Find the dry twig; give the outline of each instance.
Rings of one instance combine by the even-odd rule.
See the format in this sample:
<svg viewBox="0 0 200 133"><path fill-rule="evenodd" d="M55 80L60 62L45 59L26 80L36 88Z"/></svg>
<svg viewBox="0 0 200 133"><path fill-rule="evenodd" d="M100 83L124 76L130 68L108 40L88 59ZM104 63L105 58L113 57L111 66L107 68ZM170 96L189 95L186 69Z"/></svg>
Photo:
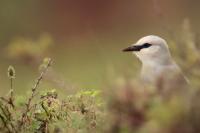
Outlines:
<svg viewBox="0 0 200 133"><path fill-rule="evenodd" d="M21 128L24 124L24 123L26 120L28 116L28 112L30 111L31 107L31 103L36 94L36 90L38 89L40 83L43 78L44 74L46 73L48 69L51 65L52 64L52 60L50 59L48 59L48 61L45 67L38 78L37 78L36 82L32 88L32 93L28 100L26 104L26 108L24 113L22 114L19 127L21 130Z"/></svg>

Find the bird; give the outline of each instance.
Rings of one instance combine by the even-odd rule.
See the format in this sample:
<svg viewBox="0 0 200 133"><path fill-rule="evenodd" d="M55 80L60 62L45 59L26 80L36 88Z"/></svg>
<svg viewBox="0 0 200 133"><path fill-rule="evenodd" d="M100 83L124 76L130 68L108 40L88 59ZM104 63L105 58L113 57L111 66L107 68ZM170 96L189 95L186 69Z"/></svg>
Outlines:
<svg viewBox="0 0 200 133"><path fill-rule="evenodd" d="M167 42L162 38L158 36L154 35L149 35L144 37L143 37L131 46L128 47L124 49L123 48L123 52L131 52L138 57L142 64L141 75L141 80L146 84L158 84L158 82L162 80L162 83L166 83L164 84L165 88L166 86L168 87L172 85L176 86L178 84L182 84L184 87L189 82L187 78L185 77L180 68L174 60L171 55Z"/></svg>

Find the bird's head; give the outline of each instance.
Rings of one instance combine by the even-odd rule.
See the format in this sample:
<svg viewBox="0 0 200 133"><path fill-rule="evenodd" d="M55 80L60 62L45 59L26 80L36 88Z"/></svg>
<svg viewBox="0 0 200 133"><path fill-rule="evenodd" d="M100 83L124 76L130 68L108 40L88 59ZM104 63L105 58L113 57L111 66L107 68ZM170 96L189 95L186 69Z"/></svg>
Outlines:
<svg viewBox="0 0 200 133"><path fill-rule="evenodd" d="M134 44L131 46L122 50L125 52L133 52L143 63L148 62L164 62L165 60L169 60L170 56L170 52L169 51L168 46L165 40L160 37L153 35L148 35L150 36L146 36L140 39Z"/></svg>

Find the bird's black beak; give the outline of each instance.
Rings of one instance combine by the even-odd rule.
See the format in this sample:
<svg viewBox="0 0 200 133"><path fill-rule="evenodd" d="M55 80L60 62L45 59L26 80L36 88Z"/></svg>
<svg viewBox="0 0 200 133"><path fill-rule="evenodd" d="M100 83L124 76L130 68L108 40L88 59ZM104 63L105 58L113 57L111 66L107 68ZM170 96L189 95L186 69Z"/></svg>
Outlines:
<svg viewBox="0 0 200 133"><path fill-rule="evenodd" d="M121 51L126 52L139 51L143 48L142 47L138 45L139 46L135 45L133 46L131 46L124 49Z"/></svg>

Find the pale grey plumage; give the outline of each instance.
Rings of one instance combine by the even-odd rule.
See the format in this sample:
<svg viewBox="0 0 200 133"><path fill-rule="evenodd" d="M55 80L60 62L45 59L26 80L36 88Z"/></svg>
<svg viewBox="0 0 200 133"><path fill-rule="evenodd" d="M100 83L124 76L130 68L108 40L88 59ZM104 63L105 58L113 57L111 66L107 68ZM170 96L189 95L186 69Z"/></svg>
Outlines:
<svg viewBox="0 0 200 133"><path fill-rule="evenodd" d="M141 77L145 82L154 83L159 79L162 78L162 79L173 80L174 77L177 76L186 81L186 79L183 75L180 69L173 59L172 58L167 44L165 40L160 37L153 35L148 35L150 36L146 36L140 39L134 44L128 48L124 49L124 51L133 51L133 52L139 59L142 63Z"/></svg>

